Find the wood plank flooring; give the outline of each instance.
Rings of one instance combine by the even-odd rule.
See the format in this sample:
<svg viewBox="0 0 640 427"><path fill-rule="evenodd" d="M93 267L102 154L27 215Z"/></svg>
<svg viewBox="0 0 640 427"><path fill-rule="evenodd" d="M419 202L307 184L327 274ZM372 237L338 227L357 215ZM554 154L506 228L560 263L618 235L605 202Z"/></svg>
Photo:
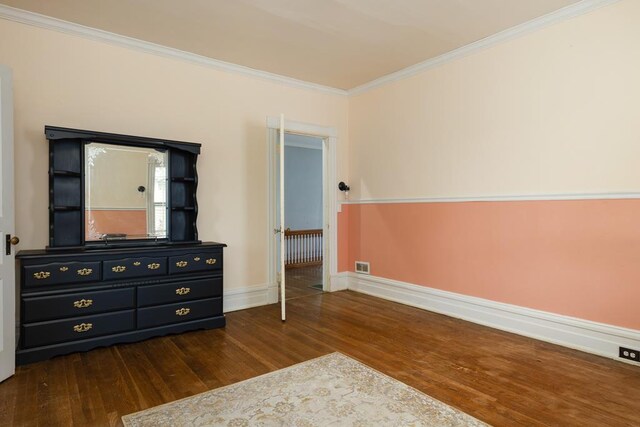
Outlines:
<svg viewBox="0 0 640 427"><path fill-rule="evenodd" d="M0 384L0 426L118 425L122 415L256 376L335 351L339 351L491 424L499 426L640 426L640 368L375 298L349 291L320 293L288 301L288 319L286 323L279 321L279 305L271 305L227 314L228 326L224 329L193 332L64 356L18 368L15 376Z"/></svg>
<svg viewBox="0 0 640 427"><path fill-rule="evenodd" d="M322 265L317 266L310 266L294 268L285 270L286 284L286 300L294 298L322 293L323 291L318 289L312 288L311 285L322 284Z"/></svg>

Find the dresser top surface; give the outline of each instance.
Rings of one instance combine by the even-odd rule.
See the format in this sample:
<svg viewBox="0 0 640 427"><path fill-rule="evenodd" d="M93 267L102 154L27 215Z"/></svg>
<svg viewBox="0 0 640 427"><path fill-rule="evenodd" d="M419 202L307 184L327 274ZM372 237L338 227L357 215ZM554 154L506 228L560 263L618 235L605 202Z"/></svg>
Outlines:
<svg viewBox="0 0 640 427"><path fill-rule="evenodd" d="M176 254L201 250L222 249L228 245L216 242L203 242L196 244L173 244L161 245L139 246L134 247L84 248L47 250L43 249L35 250L21 250L16 255L16 259L43 258L55 258L69 256L86 256L105 255L148 254Z"/></svg>

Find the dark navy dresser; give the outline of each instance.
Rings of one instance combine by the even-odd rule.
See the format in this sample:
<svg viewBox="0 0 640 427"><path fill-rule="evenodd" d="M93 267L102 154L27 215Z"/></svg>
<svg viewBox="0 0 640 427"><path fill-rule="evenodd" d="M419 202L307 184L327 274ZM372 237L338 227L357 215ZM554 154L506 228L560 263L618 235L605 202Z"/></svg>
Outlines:
<svg viewBox="0 0 640 427"><path fill-rule="evenodd" d="M151 246L146 247L47 251L22 251L17 254L20 289L20 339L17 354L17 364L25 364L64 354L120 343L137 341L156 336L205 328L225 327L223 311L223 249L226 245L218 243L200 243L195 244Z"/></svg>

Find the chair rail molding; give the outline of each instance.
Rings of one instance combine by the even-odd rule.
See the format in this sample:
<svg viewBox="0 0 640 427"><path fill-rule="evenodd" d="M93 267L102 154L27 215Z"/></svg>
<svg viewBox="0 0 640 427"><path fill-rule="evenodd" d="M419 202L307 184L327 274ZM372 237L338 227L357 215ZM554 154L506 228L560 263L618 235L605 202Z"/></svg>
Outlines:
<svg viewBox="0 0 640 427"><path fill-rule="evenodd" d="M367 198L346 200L341 202L343 204L383 204L406 203L453 203L476 202L499 202L522 201L558 201L581 200L609 200L632 199L640 199L640 192L608 192L604 193L570 193L548 194L497 195L493 195L438 197L415 197L393 198Z"/></svg>

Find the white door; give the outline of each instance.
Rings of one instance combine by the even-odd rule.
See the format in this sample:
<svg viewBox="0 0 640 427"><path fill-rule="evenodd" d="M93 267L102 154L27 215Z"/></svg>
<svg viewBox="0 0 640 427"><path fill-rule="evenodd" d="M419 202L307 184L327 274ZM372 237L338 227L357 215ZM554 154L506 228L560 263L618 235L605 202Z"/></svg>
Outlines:
<svg viewBox="0 0 640 427"><path fill-rule="evenodd" d="M284 113L280 116L279 139L278 147L279 153L279 206L279 233L280 254L279 258L280 284L281 314L281 320L286 321L286 290L285 286L286 282L285 265L286 252L285 237L285 172L285 165L284 118Z"/></svg>
<svg viewBox="0 0 640 427"><path fill-rule="evenodd" d="M13 251L11 246L18 243L17 238L13 237L14 227L14 208L13 167L13 108L11 72L7 67L0 65L0 241L1 245L0 266L0 305L2 312L0 318L0 381L4 380L14 374L15 370L15 268Z"/></svg>

